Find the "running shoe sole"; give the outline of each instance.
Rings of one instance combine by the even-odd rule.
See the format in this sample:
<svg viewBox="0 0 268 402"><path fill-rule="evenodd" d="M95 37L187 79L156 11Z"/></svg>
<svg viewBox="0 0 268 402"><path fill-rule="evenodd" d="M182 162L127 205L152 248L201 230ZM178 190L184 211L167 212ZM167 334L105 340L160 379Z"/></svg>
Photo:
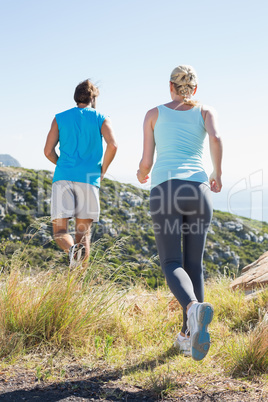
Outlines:
<svg viewBox="0 0 268 402"><path fill-rule="evenodd" d="M212 305L208 303L203 303L199 305L197 313L198 317L197 322L197 330L191 336L191 340L192 358L198 361L202 360L208 352L210 347L210 336L207 329L208 325L211 323L213 316L214 311Z"/></svg>

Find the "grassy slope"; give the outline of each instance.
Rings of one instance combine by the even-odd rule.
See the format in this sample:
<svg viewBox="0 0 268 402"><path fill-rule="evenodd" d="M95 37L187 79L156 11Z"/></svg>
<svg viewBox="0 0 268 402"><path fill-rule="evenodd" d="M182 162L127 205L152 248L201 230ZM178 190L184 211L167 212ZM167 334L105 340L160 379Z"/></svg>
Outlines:
<svg viewBox="0 0 268 402"><path fill-rule="evenodd" d="M206 299L215 306L215 317L210 328L212 343L208 356L201 362L196 362L177 353L172 346L175 337L180 328L182 320L182 311L166 287L153 290L129 278L128 272L133 268L132 263L119 269L111 262L111 257L115 252L119 257L125 253L123 244L114 244L112 250L108 249L103 255L96 244L93 253L94 259L86 270L78 269L70 273L59 261L55 262L56 269L44 271L35 274L25 271L25 259L27 259L27 248L16 253L8 260L10 271L0 275L0 353L2 368L23 367L35 371L36 378L48 381L60 381L65 378L66 368L71 360L81 366L96 370L103 367L119 373L120 382L150 390L160 397L169 394L183 395L190 386L188 380L200 392L215 389L220 382L224 391L230 388L229 378L236 379L232 386L238 391L243 387L249 391L255 387L263 388L268 378L268 341L267 336L268 324L262 321L268 306L268 290L249 301L242 292L230 291L228 278L215 279L206 284ZM254 384L258 378L258 385Z"/></svg>

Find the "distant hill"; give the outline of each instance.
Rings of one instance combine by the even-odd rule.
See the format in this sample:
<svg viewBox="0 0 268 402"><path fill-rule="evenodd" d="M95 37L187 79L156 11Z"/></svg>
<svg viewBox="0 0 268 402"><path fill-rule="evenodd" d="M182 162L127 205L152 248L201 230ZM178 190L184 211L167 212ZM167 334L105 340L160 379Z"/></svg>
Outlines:
<svg viewBox="0 0 268 402"><path fill-rule="evenodd" d="M153 287L164 282L158 259L151 217L149 211L149 191L143 190L132 185L104 179L101 186L100 192L101 214L99 223L93 225L92 234L92 241L101 252L105 252L116 244L122 242L122 252L109 252L109 257L115 267L124 266L124 262L133 262L133 276L143 276L149 285ZM2 244L0 251L0 266L5 266L6 256L16 251L22 244L30 241L30 245L33 249L32 266L47 267L53 259L53 253L58 253L59 258L66 258L59 250L52 239L50 216L50 205L52 173L48 171L38 171L22 168L0 167L0 237ZM268 223L262 222L241 217L225 212L215 211L209 231L204 255L205 277L222 274L238 276L243 267L255 260L268 249ZM70 230L74 230L74 224L70 221ZM7 242L8 246L3 246Z"/></svg>
<svg viewBox="0 0 268 402"><path fill-rule="evenodd" d="M17 167L21 167L20 163L14 158L11 156L7 154L0 154L0 165L8 167L8 166Z"/></svg>

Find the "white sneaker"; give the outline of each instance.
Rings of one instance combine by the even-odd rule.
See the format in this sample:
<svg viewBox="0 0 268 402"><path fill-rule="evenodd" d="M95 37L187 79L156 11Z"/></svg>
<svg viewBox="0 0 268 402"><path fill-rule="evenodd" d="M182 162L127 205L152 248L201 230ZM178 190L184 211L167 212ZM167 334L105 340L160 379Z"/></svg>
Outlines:
<svg viewBox="0 0 268 402"><path fill-rule="evenodd" d="M79 244L75 244L69 248L69 267L71 268L75 268L82 264L85 254L85 248L83 245Z"/></svg>
<svg viewBox="0 0 268 402"><path fill-rule="evenodd" d="M190 337L184 336L186 337L182 337L179 333L173 345L173 346L180 351L183 355L187 356L191 356L191 350Z"/></svg>
<svg viewBox="0 0 268 402"><path fill-rule="evenodd" d="M194 303L190 308L188 318L188 329L190 333L191 355L194 360L202 360L206 355L210 347L210 336L208 332L207 327L212 320L214 311L212 305L209 303Z"/></svg>

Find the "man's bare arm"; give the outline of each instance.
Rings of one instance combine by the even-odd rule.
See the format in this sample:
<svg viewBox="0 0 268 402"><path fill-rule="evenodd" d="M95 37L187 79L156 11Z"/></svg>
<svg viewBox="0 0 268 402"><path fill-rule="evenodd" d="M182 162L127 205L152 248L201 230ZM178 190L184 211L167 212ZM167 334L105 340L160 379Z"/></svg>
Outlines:
<svg viewBox="0 0 268 402"><path fill-rule="evenodd" d="M56 145L58 144L59 138L59 132L57 123L55 118L54 118L51 125L51 128L48 134L44 150L45 155L52 163L57 164L58 156L55 150Z"/></svg>
<svg viewBox="0 0 268 402"><path fill-rule="evenodd" d="M102 180L110 164L114 158L118 147L116 142L111 124L110 118L106 118L103 123L101 128L101 132L105 141L107 145L104 155L101 172L101 180Z"/></svg>

